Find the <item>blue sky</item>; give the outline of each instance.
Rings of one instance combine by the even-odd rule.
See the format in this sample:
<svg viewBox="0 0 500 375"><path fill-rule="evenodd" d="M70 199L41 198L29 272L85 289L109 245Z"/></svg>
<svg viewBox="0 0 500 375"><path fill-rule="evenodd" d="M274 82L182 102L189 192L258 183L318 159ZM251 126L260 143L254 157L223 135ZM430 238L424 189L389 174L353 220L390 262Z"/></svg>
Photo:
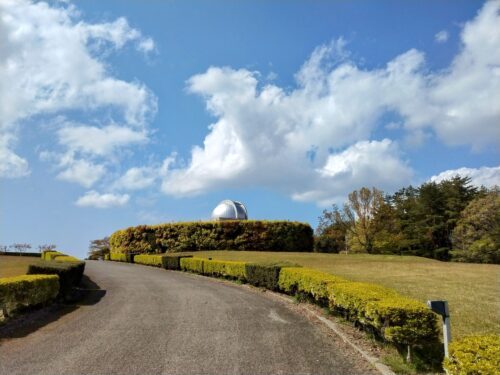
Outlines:
<svg viewBox="0 0 500 375"><path fill-rule="evenodd" d="M38 2L6 0L0 6L0 243L55 243L62 251L84 257L90 240L107 236L117 229L136 224L209 219L212 208L225 197L246 203L251 219L284 219L306 221L315 226L322 209L343 201L349 191L365 186L376 186L389 193L403 186L459 175L470 175L476 184L500 184L499 149L500 125L500 2L468 1L358 1L354 2L258 1L114 1Z"/></svg>

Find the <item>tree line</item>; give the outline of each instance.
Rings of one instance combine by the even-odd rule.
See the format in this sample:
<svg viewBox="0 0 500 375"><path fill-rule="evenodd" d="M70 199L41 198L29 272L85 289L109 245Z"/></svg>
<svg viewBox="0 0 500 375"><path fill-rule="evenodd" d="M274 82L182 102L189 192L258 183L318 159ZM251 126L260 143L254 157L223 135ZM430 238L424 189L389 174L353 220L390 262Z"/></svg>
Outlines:
<svg viewBox="0 0 500 375"><path fill-rule="evenodd" d="M482 263L500 263L500 189L496 187L489 189L472 186L470 177L457 177L439 182L427 182L417 187L409 186L401 189L392 194L385 194L376 188L368 188L364 187L349 194L348 199L342 208L335 205L320 216L315 238L315 251L337 253L343 251L354 253L413 255L445 260L451 260Z"/></svg>

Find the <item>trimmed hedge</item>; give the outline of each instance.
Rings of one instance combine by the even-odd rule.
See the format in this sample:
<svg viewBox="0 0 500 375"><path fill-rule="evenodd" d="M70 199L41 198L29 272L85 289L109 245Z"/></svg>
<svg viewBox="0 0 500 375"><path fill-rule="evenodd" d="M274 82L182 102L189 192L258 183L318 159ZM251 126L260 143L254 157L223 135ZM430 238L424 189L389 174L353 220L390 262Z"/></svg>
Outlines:
<svg viewBox="0 0 500 375"><path fill-rule="evenodd" d="M46 261L40 260L29 265L27 275L34 275L40 274L51 275L59 275L59 291L58 298L67 298L70 294L73 288L79 284L83 275L85 264L84 262L64 261Z"/></svg>
<svg viewBox="0 0 500 375"><path fill-rule="evenodd" d="M41 260L45 260L49 261L54 259L53 258L57 256L61 256L66 255L57 251L44 251L41 256Z"/></svg>
<svg viewBox="0 0 500 375"><path fill-rule="evenodd" d="M205 260L203 260L203 274L209 276L222 277L240 280L242 281L246 280L245 262L231 261Z"/></svg>
<svg viewBox="0 0 500 375"><path fill-rule="evenodd" d="M203 265L204 259L197 258L191 257L193 258L181 258L180 261L180 269L184 271L187 271L196 273L203 274Z"/></svg>
<svg viewBox="0 0 500 375"><path fill-rule="evenodd" d="M400 295L396 291L378 285L358 282L352 282L336 276L307 268L283 268L280 273L279 280L279 288L283 291L290 294L302 294L310 297L321 304L328 304L330 309L376 333L385 340L400 345L423 345L437 342L439 338L439 333L437 315L430 311L423 303Z"/></svg>
<svg viewBox="0 0 500 375"><path fill-rule="evenodd" d="M17 310L42 304L49 302L55 298L59 292L59 279L57 275L23 275L14 277L0 278L0 321L16 312Z"/></svg>
<svg viewBox="0 0 500 375"><path fill-rule="evenodd" d="M128 262L127 255L128 254L116 253L110 253L110 258L108 258L112 261L127 262Z"/></svg>
<svg viewBox="0 0 500 375"><path fill-rule="evenodd" d="M142 254L138 254L140 255L135 255L134 259L134 263L159 267L163 267L163 259L166 255L160 255Z"/></svg>
<svg viewBox="0 0 500 375"><path fill-rule="evenodd" d="M245 266L246 278L248 283L252 285L265 288L274 291L279 289L279 284L280 272L284 266L277 264L273 265L265 264L259 264L247 263Z"/></svg>
<svg viewBox="0 0 500 375"><path fill-rule="evenodd" d="M449 358L445 358L443 365L444 369L451 375L475 375L498 374L500 370L500 335L484 335L482 336L471 336L451 343L449 349Z"/></svg>
<svg viewBox="0 0 500 375"><path fill-rule="evenodd" d="M171 270L179 270L181 269L180 264L180 260L183 258L192 258L192 255L183 255L167 254L163 259L164 263L163 267L166 269Z"/></svg>
<svg viewBox="0 0 500 375"><path fill-rule="evenodd" d="M270 251L302 251L311 252L313 248L313 231L309 224L296 222L280 221L212 221L208 222L173 223L150 226L144 225L118 230L110 236L110 247L111 253L156 253L213 250L247 250Z"/></svg>
<svg viewBox="0 0 500 375"><path fill-rule="evenodd" d="M328 303L329 297L328 286L333 283L341 283L348 282L348 280L326 273L312 269L307 268L289 267L281 270L279 277L278 286L282 291L292 295L300 293L309 297L318 302L324 303Z"/></svg>

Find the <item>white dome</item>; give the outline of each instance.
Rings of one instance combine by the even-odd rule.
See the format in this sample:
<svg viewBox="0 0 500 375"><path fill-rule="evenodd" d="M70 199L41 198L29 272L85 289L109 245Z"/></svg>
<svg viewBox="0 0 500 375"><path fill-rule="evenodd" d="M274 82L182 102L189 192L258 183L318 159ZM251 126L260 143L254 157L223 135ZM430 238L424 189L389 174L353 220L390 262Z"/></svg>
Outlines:
<svg viewBox="0 0 500 375"><path fill-rule="evenodd" d="M229 200L224 200L218 204L212 212L212 219L217 220L248 220L247 210L245 206L240 202Z"/></svg>

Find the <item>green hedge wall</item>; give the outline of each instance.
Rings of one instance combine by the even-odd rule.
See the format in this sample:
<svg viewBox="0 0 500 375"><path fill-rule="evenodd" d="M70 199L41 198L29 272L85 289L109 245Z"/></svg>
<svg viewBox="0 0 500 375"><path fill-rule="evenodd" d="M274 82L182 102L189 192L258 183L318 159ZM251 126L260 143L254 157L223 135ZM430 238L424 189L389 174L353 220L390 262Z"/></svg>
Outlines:
<svg viewBox="0 0 500 375"><path fill-rule="evenodd" d="M305 294L320 302L328 302L329 308L333 311L341 314L348 319L364 326L375 332L384 339L397 345L423 346L438 342L439 338L438 320L437 315L428 309L426 305L418 301L399 295L396 291L378 285L351 281L326 273L306 268L283 268L280 273L279 282L280 290L290 294Z"/></svg>
<svg viewBox="0 0 500 375"><path fill-rule="evenodd" d="M152 226L143 225L119 230L112 234L110 238L111 253L156 253L213 250L246 250L269 251L298 251L311 252L313 248L313 231L309 224L284 221L223 221L219 222L211 221L209 222L196 222L164 224Z"/></svg>
<svg viewBox="0 0 500 375"><path fill-rule="evenodd" d="M445 359L443 365L444 369L451 375L457 375L500 374L500 335L485 335L483 336L471 336L451 343L449 349L449 358Z"/></svg>
<svg viewBox="0 0 500 375"><path fill-rule="evenodd" d="M85 264L84 262L79 262L69 261L71 262L46 261L40 260L29 265L27 275L34 275L43 274L48 275L59 275L59 291L58 298L66 299L70 295L74 287L79 284L83 275Z"/></svg>
<svg viewBox="0 0 500 375"><path fill-rule="evenodd" d="M134 256L134 263L159 267L163 267L163 258L166 256L162 255L143 254L139 254Z"/></svg>
<svg viewBox="0 0 500 375"><path fill-rule="evenodd" d="M0 278L0 321L11 315L21 309L46 303L54 299L59 294L59 279L57 275L23 275L14 277Z"/></svg>
<svg viewBox="0 0 500 375"><path fill-rule="evenodd" d="M110 255L109 259L112 261L127 262L128 262L127 254L121 253L112 253L108 254Z"/></svg>

